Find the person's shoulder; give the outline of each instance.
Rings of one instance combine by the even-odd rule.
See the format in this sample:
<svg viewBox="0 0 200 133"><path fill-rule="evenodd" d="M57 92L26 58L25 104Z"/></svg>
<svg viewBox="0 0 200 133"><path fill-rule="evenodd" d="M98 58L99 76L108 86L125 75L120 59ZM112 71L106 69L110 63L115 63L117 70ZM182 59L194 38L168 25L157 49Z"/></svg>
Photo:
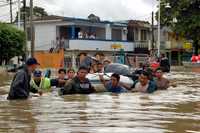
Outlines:
<svg viewBox="0 0 200 133"><path fill-rule="evenodd" d="M52 80L50 78L44 77L44 80L50 82Z"/></svg>
<svg viewBox="0 0 200 133"><path fill-rule="evenodd" d="M149 81L148 92L148 93L152 93L157 90L157 85L155 81L153 80L154 81Z"/></svg>
<svg viewBox="0 0 200 133"><path fill-rule="evenodd" d="M72 79L70 79L66 81L65 86L72 85L73 85L77 83L74 78Z"/></svg>
<svg viewBox="0 0 200 133"><path fill-rule="evenodd" d="M119 87L120 91L123 92L128 92L124 87L120 86Z"/></svg>
<svg viewBox="0 0 200 133"><path fill-rule="evenodd" d="M79 78L76 76L69 81L73 82L71 81L76 82L80 82Z"/></svg>
<svg viewBox="0 0 200 133"><path fill-rule="evenodd" d="M91 83L90 82L90 81L87 77L85 80L85 82Z"/></svg>
<svg viewBox="0 0 200 133"><path fill-rule="evenodd" d="M163 78L164 82L170 83L169 82L171 81L169 79L165 78Z"/></svg>
<svg viewBox="0 0 200 133"><path fill-rule="evenodd" d="M149 80L149 85L155 85L156 87L156 81L154 80Z"/></svg>
<svg viewBox="0 0 200 133"><path fill-rule="evenodd" d="M17 71L15 75L17 76L21 76L26 74L26 71L23 69L21 69Z"/></svg>

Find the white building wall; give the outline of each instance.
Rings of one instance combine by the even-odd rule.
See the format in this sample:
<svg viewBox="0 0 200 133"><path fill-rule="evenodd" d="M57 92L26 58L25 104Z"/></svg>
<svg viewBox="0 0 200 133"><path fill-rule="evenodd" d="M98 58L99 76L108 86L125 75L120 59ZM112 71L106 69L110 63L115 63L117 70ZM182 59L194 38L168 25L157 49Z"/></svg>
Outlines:
<svg viewBox="0 0 200 133"><path fill-rule="evenodd" d="M46 24L36 24L35 27L35 50L49 50L53 45L53 44L56 40L56 24L50 24L44 23Z"/></svg>
<svg viewBox="0 0 200 133"><path fill-rule="evenodd" d="M127 28L123 28L121 32L122 32L122 40L125 41L127 40L127 35L128 31Z"/></svg>
<svg viewBox="0 0 200 133"><path fill-rule="evenodd" d="M125 52L126 51L132 51L134 50L134 46L133 42L125 42L109 41L104 41L88 40L70 40L69 43L69 48L72 50L90 50L94 51L92 50L107 51L113 51L115 50L111 47L113 44L117 44L121 45Z"/></svg>
<svg viewBox="0 0 200 133"><path fill-rule="evenodd" d="M106 34L105 32L106 36L106 40L111 40L112 38L112 30L110 24L107 24L106 27L106 32L105 30Z"/></svg>

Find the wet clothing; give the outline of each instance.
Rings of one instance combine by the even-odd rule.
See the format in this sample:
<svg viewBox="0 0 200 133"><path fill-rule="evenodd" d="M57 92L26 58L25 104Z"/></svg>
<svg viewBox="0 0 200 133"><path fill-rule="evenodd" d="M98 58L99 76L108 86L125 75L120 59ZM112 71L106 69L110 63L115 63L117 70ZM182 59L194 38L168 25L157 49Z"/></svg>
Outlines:
<svg viewBox="0 0 200 133"><path fill-rule="evenodd" d="M80 81L78 77L76 77L67 82L65 86L62 89L61 87L59 94L60 92L60 95L76 94L87 94L94 93L95 91L95 90L92 86L89 80L90 79L85 78L87 79L83 82Z"/></svg>
<svg viewBox="0 0 200 133"><path fill-rule="evenodd" d="M32 93L33 92L34 93L39 93L37 92L41 90L42 91L47 91L45 92L50 91L51 87L50 80L49 78L41 78L41 81L40 82L36 82L32 79L30 83Z"/></svg>
<svg viewBox="0 0 200 133"><path fill-rule="evenodd" d="M134 89L132 90L137 90L139 92L148 93L152 93L156 91L157 89L157 87L155 81L153 81L149 80L147 85L143 86L141 85L139 81L136 81L132 87L130 87Z"/></svg>
<svg viewBox="0 0 200 133"><path fill-rule="evenodd" d="M24 66L24 68L17 72L14 77L11 84L10 89L10 91L8 95L7 99L11 100L18 99L27 99L29 96L30 86L31 74L29 74L27 67L28 66Z"/></svg>
<svg viewBox="0 0 200 133"><path fill-rule="evenodd" d="M162 58L160 62L160 68L161 68L163 72L170 72L170 64L168 58L164 57L166 58Z"/></svg>
<svg viewBox="0 0 200 133"><path fill-rule="evenodd" d="M59 88L64 87L65 83L60 83L59 80L61 79L58 78L56 79L51 79L50 82L51 82L51 86L55 86ZM66 81L69 79L62 79Z"/></svg>
<svg viewBox="0 0 200 133"><path fill-rule="evenodd" d="M113 87L110 81L105 85L105 86L108 92L117 93L123 93L127 92L126 89L122 88L124 87L119 86Z"/></svg>
<svg viewBox="0 0 200 133"><path fill-rule="evenodd" d="M169 86L169 80L165 78L163 78L159 80L158 78L156 81L157 89L160 90L164 90L168 88Z"/></svg>

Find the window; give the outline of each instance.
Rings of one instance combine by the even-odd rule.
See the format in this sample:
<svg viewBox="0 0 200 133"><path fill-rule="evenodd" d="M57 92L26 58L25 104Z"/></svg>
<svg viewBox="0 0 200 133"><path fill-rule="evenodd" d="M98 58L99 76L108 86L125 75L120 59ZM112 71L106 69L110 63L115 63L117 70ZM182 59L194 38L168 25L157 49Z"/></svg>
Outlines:
<svg viewBox="0 0 200 133"><path fill-rule="evenodd" d="M147 30L141 30L141 41L146 41L147 39Z"/></svg>
<svg viewBox="0 0 200 133"><path fill-rule="evenodd" d="M134 37L134 29L130 27L128 30L128 41L134 41L135 40Z"/></svg>
<svg viewBox="0 0 200 133"><path fill-rule="evenodd" d="M135 34L134 37L135 41L138 41L139 39L139 34L138 36L139 32L137 27L135 30Z"/></svg>

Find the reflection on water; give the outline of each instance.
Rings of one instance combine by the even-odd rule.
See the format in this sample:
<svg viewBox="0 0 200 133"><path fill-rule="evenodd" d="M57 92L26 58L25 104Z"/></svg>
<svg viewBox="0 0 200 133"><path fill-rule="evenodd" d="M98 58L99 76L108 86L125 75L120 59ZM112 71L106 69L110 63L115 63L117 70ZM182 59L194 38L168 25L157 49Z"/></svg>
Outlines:
<svg viewBox="0 0 200 133"><path fill-rule="evenodd" d="M129 132L141 133L145 132L150 133L174 132L181 133L187 132L188 133L200 132L200 85L199 83L200 75L195 75L192 73L176 73L174 72L167 76L179 85L178 87L170 89L166 91L159 91L151 95L136 93L132 93L117 95L111 95L107 93L88 95L76 95L59 97L55 91L51 94L48 94L42 97L34 97L26 101L6 101L4 93L1 93L0 100L0 132L5 132L28 133L26 132L35 133L105 133L131 133ZM5 88L5 86L0 88Z"/></svg>

